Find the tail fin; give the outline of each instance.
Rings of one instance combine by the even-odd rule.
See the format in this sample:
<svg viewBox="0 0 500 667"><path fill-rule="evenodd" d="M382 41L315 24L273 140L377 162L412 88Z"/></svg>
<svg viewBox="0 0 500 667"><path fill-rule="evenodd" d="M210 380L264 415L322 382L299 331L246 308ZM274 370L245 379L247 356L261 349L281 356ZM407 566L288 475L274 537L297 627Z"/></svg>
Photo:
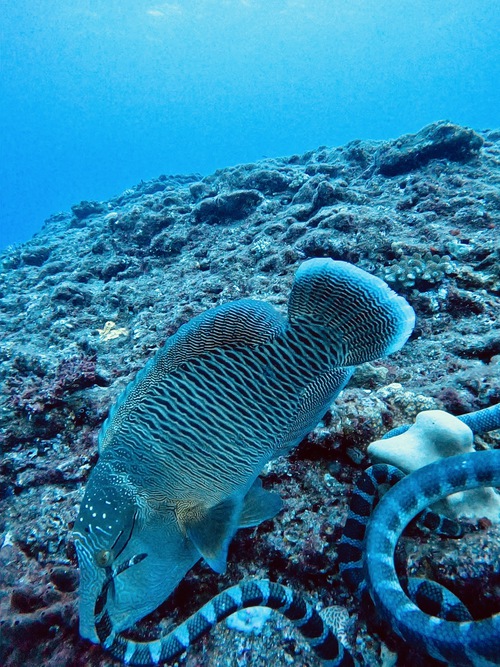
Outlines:
<svg viewBox="0 0 500 667"><path fill-rule="evenodd" d="M295 276L289 303L289 320L292 327L300 327L303 331L311 327L317 331L317 327L331 329L332 342L342 349L342 366L356 365L388 355L401 349L413 330L415 321L414 311L404 298L399 296L382 280L349 263L320 258L307 261L300 266Z"/></svg>

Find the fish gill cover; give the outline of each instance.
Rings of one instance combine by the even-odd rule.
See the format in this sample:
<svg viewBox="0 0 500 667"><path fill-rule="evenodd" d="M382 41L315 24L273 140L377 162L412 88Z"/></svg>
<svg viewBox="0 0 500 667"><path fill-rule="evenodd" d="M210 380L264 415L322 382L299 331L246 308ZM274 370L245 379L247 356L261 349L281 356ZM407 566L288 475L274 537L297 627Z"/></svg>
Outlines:
<svg viewBox="0 0 500 667"><path fill-rule="evenodd" d="M340 604L359 616L357 641L369 664L382 665L381 644L339 580L334 551L346 514L347 494L357 471L366 466L366 446L394 425L410 421L423 409L440 408L457 415L498 403L500 255L498 247L500 132L477 132L442 121L392 142L357 142L220 170L210 176L164 176L140 184L108 202L80 202L70 212L53 216L30 242L3 252L0 280L1 465L0 470L0 659L3 665L111 665L111 658L79 637L77 607L78 571L71 531L90 471L97 461L97 434L112 404L131 378L178 327L208 308L240 298L262 299L284 312L296 268L305 259L324 257L348 261L382 278L409 301L418 317L411 342L389 359L360 366L334 408L290 458L273 461L265 470L264 486L284 497L284 510L270 523L238 531L229 550L227 573L218 576L198 562L170 598L140 626L139 637L163 619L175 625L225 586L250 576L263 576L290 584L324 606ZM491 526L489 548L485 550L481 531L463 542L448 544L431 537L432 564L446 584L460 581L460 597L483 615L499 610L494 578L500 540L498 526ZM308 648L282 619L273 619L259 636L237 634L220 625L181 662L187 665L219 666L227 655L250 655L251 665L282 664L283 652L297 665L316 664ZM389 646L404 655L407 649L393 636ZM498 432L482 437L498 446ZM479 584L486 595L478 601Z"/></svg>

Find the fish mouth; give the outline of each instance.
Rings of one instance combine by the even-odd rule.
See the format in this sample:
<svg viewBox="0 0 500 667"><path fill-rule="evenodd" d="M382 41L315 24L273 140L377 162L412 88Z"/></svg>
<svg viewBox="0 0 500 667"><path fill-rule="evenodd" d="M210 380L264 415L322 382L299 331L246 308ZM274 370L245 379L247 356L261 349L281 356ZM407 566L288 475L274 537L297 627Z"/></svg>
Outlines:
<svg viewBox="0 0 500 667"><path fill-rule="evenodd" d="M94 626L100 643L104 645L109 636L114 634L113 624L107 608L108 596L109 589L114 587L114 583L117 577L122 573L141 562L147 557L147 553L141 553L133 556L122 563L116 569L111 565L105 568L106 577L97 596L94 607Z"/></svg>

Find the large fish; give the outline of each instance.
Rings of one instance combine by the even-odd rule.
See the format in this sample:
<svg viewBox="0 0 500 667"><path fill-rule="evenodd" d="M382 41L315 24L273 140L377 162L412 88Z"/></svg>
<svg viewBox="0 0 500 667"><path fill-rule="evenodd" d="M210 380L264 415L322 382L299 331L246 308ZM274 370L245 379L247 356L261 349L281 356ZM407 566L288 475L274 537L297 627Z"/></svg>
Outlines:
<svg viewBox="0 0 500 667"><path fill-rule="evenodd" d="M241 300L222 305L197 316L171 337L120 395L99 435L99 459L89 479L74 530L80 570L80 635L98 642L94 624L94 606L111 562L115 566L140 553L148 557L116 578L107 608L115 631L125 630L161 604L170 595L186 573L201 557L217 572L224 572L229 544L238 528L252 526L275 515L281 507L279 495L263 490L257 475L271 458L285 454L313 429L350 378L355 365L393 353L403 346L414 327L414 311L381 280L348 263L315 258L300 265L295 277L288 306L288 320L266 302Z"/></svg>

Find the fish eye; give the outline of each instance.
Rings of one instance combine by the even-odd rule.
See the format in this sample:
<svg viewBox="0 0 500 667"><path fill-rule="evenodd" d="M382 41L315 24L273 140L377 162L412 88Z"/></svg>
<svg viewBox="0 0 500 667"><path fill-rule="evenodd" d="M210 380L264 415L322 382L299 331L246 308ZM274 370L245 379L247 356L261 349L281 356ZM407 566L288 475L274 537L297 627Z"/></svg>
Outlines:
<svg viewBox="0 0 500 667"><path fill-rule="evenodd" d="M130 540L135 522L136 516L134 512L131 523L130 532L124 540L125 535L123 530L120 530L113 543L109 549L101 549L94 553L94 560L98 567L107 568L111 566L116 559L122 552L125 548Z"/></svg>
<svg viewBox="0 0 500 667"><path fill-rule="evenodd" d="M109 566L113 563L114 559L114 555L112 551L107 549L102 549L97 551L94 556L96 564L100 567L105 568Z"/></svg>

